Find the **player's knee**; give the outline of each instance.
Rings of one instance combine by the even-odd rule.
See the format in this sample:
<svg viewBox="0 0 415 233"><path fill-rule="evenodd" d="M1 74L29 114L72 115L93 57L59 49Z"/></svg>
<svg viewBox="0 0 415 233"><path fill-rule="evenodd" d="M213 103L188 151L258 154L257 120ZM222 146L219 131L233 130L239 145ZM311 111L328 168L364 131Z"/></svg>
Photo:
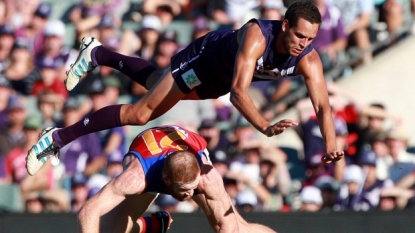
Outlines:
<svg viewBox="0 0 415 233"><path fill-rule="evenodd" d="M149 120L149 116L146 116L146 114L136 113L134 117L134 122L135 120L136 125L143 125L147 124Z"/></svg>
<svg viewBox="0 0 415 233"><path fill-rule="evenodd" d="M83 223L88 217L89 213L88 214L90 206L89 205L87 201L80 209L78 212L77 218L78 216L78 221L79 223Z"/></svg>
<svg viewBox="0 0 415 233"><path fill-rule="evenodd" d="M133 105L130 105L129 107L128 105L125 111L126 120L126 124L131 125L143 125L147 124L150 118L150 114L146 110L141 107Z"/></svg>

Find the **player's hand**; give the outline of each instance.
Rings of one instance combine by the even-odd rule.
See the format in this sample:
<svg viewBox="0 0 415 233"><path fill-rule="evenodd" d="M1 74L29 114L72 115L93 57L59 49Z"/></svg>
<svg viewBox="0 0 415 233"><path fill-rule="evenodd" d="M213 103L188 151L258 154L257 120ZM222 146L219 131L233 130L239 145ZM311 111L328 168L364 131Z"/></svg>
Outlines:
<svg viewBox="0 0 415 233"><path fill-rule="evenodd" d="M331 152L326 154L322 157L322 162L326 164L327 164L338 161L344 157L344 151L333 151L335 152Z"/></svg>
<svg viewBox="0 0 415 233"><path fill-rule="evenodd" d="M270 126L265 130L264 134L269 137L280 134L290 127L294 127L298 125L298 123L294 121L288 119L284 119Z"/></svg>

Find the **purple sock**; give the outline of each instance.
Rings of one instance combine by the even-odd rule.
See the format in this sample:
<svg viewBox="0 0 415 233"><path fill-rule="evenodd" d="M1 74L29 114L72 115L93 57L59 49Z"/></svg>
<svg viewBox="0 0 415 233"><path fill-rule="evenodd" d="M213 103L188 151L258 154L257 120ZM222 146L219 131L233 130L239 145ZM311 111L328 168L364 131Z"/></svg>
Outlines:
<svg viewBox="0 0 415 233"><path fill-rule="evenodd" d="M122 126L120 119L120 110L122 105L111 105L98 110L84 118L78 122L72 125L53 132L52 136L55 143L61 148L69 143L74 140L84 135L95 132L103 130L117 127Z"/></svg>
<svg viewBox="0 0 415 233"><path fill-rule="evenodd" d="M146 82L149 75L157 69L150 63L142 58L126 56L112 51L108 49L103 46L99 46L94 48L91 52L92 63L93 62L95 66L99 65L108 66L118 70L130 78L134 81L146 87Z"/></svg>

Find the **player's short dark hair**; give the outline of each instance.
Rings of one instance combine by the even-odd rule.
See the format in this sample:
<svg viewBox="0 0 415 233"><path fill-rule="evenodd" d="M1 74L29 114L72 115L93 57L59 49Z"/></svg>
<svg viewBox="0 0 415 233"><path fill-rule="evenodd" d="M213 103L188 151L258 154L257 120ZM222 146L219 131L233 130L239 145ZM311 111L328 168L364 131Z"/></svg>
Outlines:
<svg viewBox="0 0 415 233"><path fill-rule="evenodd" d="M319 11L315 4L309 0L298 0L291 4L288 8L285 14L284 19L288 20L289 27L296 27L299 19L302 18L313 24L317 24L316 23L320 25L322 21L320 12Z"/></svg>

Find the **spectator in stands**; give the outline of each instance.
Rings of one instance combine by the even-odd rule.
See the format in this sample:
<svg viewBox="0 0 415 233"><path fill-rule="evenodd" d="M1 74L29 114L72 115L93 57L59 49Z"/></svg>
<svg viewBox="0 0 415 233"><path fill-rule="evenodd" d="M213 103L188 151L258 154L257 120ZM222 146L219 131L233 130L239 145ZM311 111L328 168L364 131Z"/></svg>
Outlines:
<svg viewBox="0 0 415 233"><path fill-rule="evenodd" d="M221 133L220 129L217 125L216 119L207 118L202 120L198 128L198 132L200 136L201 136L206 140L207 144L207 149L209 153L209 156L211 160L213 165L223 177L228 172L229 166L229 159L227 153L227 149L229 142L228 138L227 138L225 133Z"/></svg>
<svg viewBox="0 0 415 233"><path fill-rule="evenodd" d="M163 115L160 119L160 124L176 124L184 127L189 129L193 131L197 131L197 129L200 125L202 120L205 118L211 119L215 119L216 115L215 110L213 104L211 100L205 100L197 101L185 100L181 101Z"/></svg>
<svg viewBox="0 0 415 233"><path fill-rule="evenodd" d="M268 199L269 193L263 186L261 183L260 170L261 153L260 150L261 145L261 141L257 141L257 143L252 143L244 142L241 146L243 156L231 162L228 174L226 174L227 179L228 178L234 179L238 181L238 186L239 192L236 198L236 206L248 212L259 208L261 203L259 199L264 198L264 199ZM263 198L265 194L267 197Z"/></svg>
<svg viewBox="0 0 415 233"><path fill-rule="evenodd" d="M230 198L230 199L235 206L236 202L236 197L238 193L237 180L224 177L223 181L224 183L225 190L228 194Z"/></svg>
<svg viewBox="0 0 415 233"><path fill-rule="evenodd" d="M302 141L304 145L304 152L305 160L306 164L308 164L312 155L319 154L325 150L324 145L317 118L312 107L310 100L304 99L297 102L296 107L297 112L299 116L299 127L296 127L297 133L299 134ZM335 130L337 147L340 149L346 148L346 137L348 133L347 126L343 119L335 116L335 111L332 111L334 119ZM342 175L345 163L345 160L343 160L330 166L334 166L333 174L337 180L341 180Z"/></svg>
<svg viewBox="0 0 415 233"><path fill-rule="evenodd" d="M379 13L379 22L383 22L386 23L388 32L393 33L402 27L404 22L404 18L403 7L400 0L376 0L374 1L375 7Z"/></svg>
<svg viewBox="0 0 415 233"><path fill-rule="evenodd" d="M149 14L144 15L141 21L139 31L135 32L132 30L124 30L120 46L120 53L123 54L133 56L138 56L144 59L149 60L154 56L157 48L157 43L160 37L160 34L163 26L161 22L160 18L155 15ZM134 97L139 98L147 92L146 88L136 82L129 83L130 88L130 92Z"/></svg>
<svg viewBox="0 0 415 233"><path fill-rule="evenodd" d="M65 167L65 173L66 177L71 177L77 172L82 172L87 175L93 174L101 170L104 165L105 167L105 160L102 156L102 149L100 145L98 135L95 133L89 134L82 137L69 144L60 153L60 158ZM80 109L80 104L78 100L72 97L70 97L65 103L63 109L63 126L69 125L77 121L82 117L84 113Z"/></svg>
<svg viewBox="0 0 415 233"><path fill-rule="evenodd" d="M97 25L100 23L102 16L108 14L113 16L117 23L117 24L121 24L121 18L128 9L129 5L129 1L125 0L119 0L97 1L83 0L73 8L69 14L69 19L76 27L76 34L75 39L74 48L79 48L80 42L83 37L88 36L97 36Z"/></svg>
<svg viewBox="0 0 415 233"><path fill-rule="evenodd" d="M339 188L339 182L336 180L331 176L327 175L323 175L318 178L315 182L315 186L320 189L323 202L321 209L324 210L332 211L337 200Z"/></svg>
<svg viewBox="0 0 415 233"><path fill-rule="evenodd" d="M29 213L38 214L43 212L43 200L40 198L39 197L38 192L34 192L29 195L27 195L24 202L25 208L25 212Z"/></svg>
<svg viewBox="0 0 415 233"><path fill-rule="evenodd" d="M12 149L7 155L6 164L6 173L10 182L20 184L28 175L26 171L25 164L25 159L27 155L27 151L31 148L31 143L37 139L41 129L42 124L40 116L29 115L25 121L24 126L24 133L25 143ZM48 188L47 179L39 179L36 181L41 181L45 183L44 188ZM23 190L26 190L26 187L22 187ZM49 168L44 170L50 170L50 166Z"/></svg>
<svg viewBox="0 0 415 233"><path fill-rule="evenodd" d="M11 24L4 24L0 26L0 71L3 71L6 67L8 63L9 54L10 54L14 44L15 39L14 30Z"/></svg>
<svg viewBox="0 0 415 233"><path fill-rule="evenodd" d="M145 14L151 14L156 16L161 19L160 20L163 26L165 26L169 24L173 21L174 17L179 15L181 13L182 7L183 6L187 4L188 0L145 0L142 5L142 12Z"/></svg>
<svg viewBox="0 0 415 233"><path fill-rule="evenodd" d="M120 42L121 38L117 35L119 26L116 21L112 15L107 14L102 16L101 20L97 27L98 29L98 36L97 38L103 43L105 47L109 48L114 51L118 51L120 46L121 40Z"/></svg>
<svg viewBox="0 0 415 233"><path fill-rule="evenodd" d="M124 154L119 153L119 151L115 151L108 156L107 162L106 173L109 178L110 179L114 178L120 174L123 170L123 163L122 165Z"/></svg>
<svg viewBox="0 0 415 233"><path fill-rule="evenodd" d="M103 79L95 79L92 83L89 89L88 94L92 102L92 108L90 112L96 111L106 106L115 104L118 98L118 95L110 97L111 90L115 88L119 85L118 80L112 77L107 77ZM126 153L126 133L123 126L97 132L98 137L101 145L102 151L102 155L106 157L113 153L117 152L123 155Z"/></svg>
<svg viewBox="0 0 415 233"><path fill-rule="evenodd" d="M285 9L282 0L265 0L261 8L261 13L260 15L261 19L274 20L280 20L284 17L283 16Z"/></svg>
<svg viewBox="0 0 415 233"><path fill-rule="evenodd" d="M74 173L71 179L71 190L72 194L71 207L71 211L74 212L78 212L79 210L88 198L89 188L87 185L88 177L84 174L81 172L78 172Z"/></svg>
<svg viewBox="0 0 415 233"><path fill-rule="evenodd" d="M258 0L244 0L238 1L228 0L224 0L225 4L225 11L229 18L233 28L238 28L245 24L249 19L254 18L259 18L260 13L258 9L260 5L260 1Z"/></svg>
<svg viewBox="0 0 415 233"><path fill-rule="evenodd" d="M179 50L180 46L177 39L177 32L171 29L168 29L162 33L157 44L156 50L154 55L151 61L156 68L160 70L164 70L170 66L170 61L172 56L175 55L178 50Z"/></svg>
<svg viewBox="0 0 415 233"><path fill-rule="evenodd" d="M160 37L160 34L162 27L161 19L154 15L145 15L142 20L141 23L140 31L138 33L139 37L142 42L142 45L136 53L138 56L144 59L149 60L153 57L156 50L157 44L158 41Z"/></svg>
<svg viewBox="0 0 415 233"><path fill-rule="evenodd" d="M313 41L313 46L319 54L321 58L323 66L323 70L326 71L336 66L340 61L340 53L344 52L347 45L347 35L341 17L341 12L335 5L327 4L325 0L313 0L320 12L322 16L322 23L319 31L316 37Z"/></svg>
<svg viewBox="0 0 415 233"><path fill-rule="evenodd" d="M121 83L117 77L113 76L108 76L104 78L103 79L105 89L104 93L109 104L115 104L117 103L120 96L120 93L122 88Z"/></svg>
<svg viewBox="0 0 415 233"><path fill-rule="evenodd" d="M36 97L37 101L37 107L42 117L42 128L51 127L56 127L61 119L58 119L55 114L57 111L61 111L64 102L63 102L62 98L61 98L51 91L44 91L39 93Z"/></svg>
<svg viewBox="0 0 415 233"><path fill-rule="evenodd" d="M160 194L157 198L155 202L155 203L159 208L159 209L167 211L170 213L182 212L187 213L194 212L198 207L198 205L192 200L188 200L181 202L180 202L176 199L170 195L164 194Z"/></svg>
<svg viewBox="0 0 415 233"><path fill-rule="evenodd" d="M66 33L66 29L64 23L59 20L50 20L46 25L44 32L45 39L43 47L41 52L36 55L35 59L35 63L38 68L44 64L52 63L50 61L54 61L56 68L60 70L58 74L58 78L62 81L64 77L66 78L65 72L70 67L69 61L75 61L78 52L64 45L64 38Z"/></svg>
<svg viewBox="0 0 415 233"><path fill-rule="evenodd" d="M117 99L118 95L122 95L129 94L134 90L135 86L142 86L135 82L134 82L119 71L107 66L101 66L88 73L85 77L81 79L79 84L70 92L70 96L76 96L80 94L87 95L92 84L96 79L106 80L107 79L112 79L112 80L116 79L118 91ZM114 102L114 99L111 99L110 102ZM112 49L111 47L107 47L108 48ZM110 98L115 98L114 96ZM113 83L115 82L109 81Z"/></svg>
<svg viewBox="0 0 415 233"><path fill-rule="evenodd" d="M44 45L44 33L45 27L52 13L52 7L51 3L41 2L37 7L36 11L34 11L30 18L31 18L28 23L20 26L16 28L16 33L17 38L25 38L28 42L29 50L35 54L40 53Z"/></svg>
<svg viewBox="0 0 415 233"><path fill-rule="evenodd" d="M383 188L380 192L380 196L379 209L383 211L386 211L401 210L406 208L409 209L413 208L413 199L415 195L415 194L414 190L406 189L398 187L393 187L391 188Z"/></svg>
<svg viewBox="0 0 415 233"><path fill-rule="evenodd" d="M389 179L381 180L377 178L376 171L377 155L372 151L368 151L363 154L359 156L359 160L358 162L362 169L365 175L365 179L362 190L362 203L366 204L365 206L361 205L363 210L374 209L378 206L380 198L379 194L382 189L387 188L391 188L394 186L393 182Z"/></svg>
<svg viewBox="0 0 415 233"><path fill-rule="evenodd" d="M12 94L12 91L10 82L4 75L0 75L0 129L2 129L6 128L9 120L8 118L7 109L9 99Z"/></svg>
<svg viewBox="0 0 415 233"><path fill-rule="evenodd" d="M17 28L23 26L27 26L33 20L32 15L35 11L39 5L39 0L30 0L32 1L24 0L16 0L14 1L10 1L9 4L10 4L8 8L7 7L7 11L9 11L10 15L9 23L11 23L14 28Z"/></svg>
<svg viewBox="0 0 415 233"><path fill-rule="evenodd" d="M0 157L6 156L11 150L17 147L22 147L24 144L26 139L24 133L23 128L24 130L24 125L27 115L26 105L24 97L17 94L10 97L8 102L7 111L9 122L8 126L0 130Z"/></svg>
<svg viewBox="0 0 415 233"><path fill-rule="evenodd" d="M228 153L230 157L230 159L233 159L244 156L243 151L243 146L247 146L251 144L259 144L258 141L258 135L255 129L243 116L239 115L237 118L234 128L233 136L230 136L230 143L228 149Z"/></svg>
<svg viewBox="0 0 415 233"><path fill-rule="evenodd" d="M278 211L283 209L284 201L284 197L287 197L291 189L291 180L286 161L287 156L284 152L277 148L266 144L262 148L260 167L260 176L262 180L262 184L269 194L260 196L260 193L268 194L264 192L256 192L262 204L262 209L268 211Z"/></svg>
<svg viewBox="0 0 415 233"><path fill-rule="evenodd" d="M304 187L312 185L315 185L317 180L321 177L324 176L332 176L332 171L330 171L330 166L325 164L321 161L323 154L322 152L311 156L306 163L305 180L303 181L303 185Z"/></svg>
<svg viewBox="0 0 415 233"><path fill-rule="evenodd" d="M348 46L357 46L358 50L363 53L363 59L360 61L365 64L371 62L372 58L372 54L370 50L371 44L368 31L370 24L372 13L373 15L374 5L373 0L330 0L329 3L333 3L338 6L342 14L343 23L348 34L349 40Z"/></svg>
<svg viewBox="0 0 415 233"><path fill-rule="evenodd" d="M231 102L230 101L230 96L231 95L227 94L215 99L213 99L211 100L215 109L216 114L216 118L218 122L231 122L234 115L234 113L233 115L235 109Z"/></svg>
<svg viewBox="0 0 415 233"><path fill-rule="evenodd" d="M28 40L21 38L16 39L14 44L13 49L10 54L9 63L6 69L2 72L5 77L10 80L12 88L19 93L23 95L30 95L33 89L34 83L40 79L39 74L34 67L33 54L29 48Z"/></svg>
<svg viewBox="0 0 415 233"><path fill-rule="evenodd" d="M42 192L60 189L58 186L60 182L58 173L49 161L47 163L45 167L40 170L41 174L34 176L29 176L25 167L27 152L31 147L33 141L37 140L39 133L40 133L42 124L40 116L34 115L29 115L25 121L24 130L26 141L23 146L16 147L15 149L11 150L7 156L6 169L7 176L10 182L17 184L19 184L22 195L23 196L29 195L34 192ZM50 196L56 196L51 193Z"/></svg>
<svg viewBox="0 0 415 233"><path fill-rule="evenodd" d="M114 151L113 153L109 154L106 162L106 166L100 173L96 173L91 175L88 180L87 185L89 188L88 198L92 197L94 195L100 191L111 179L116 177L117 176L122 172L123 168L122 162L124 154L122 154L118 151Z"/></svg>
<svg viewBox="0 0 415 233"><path fill-rule="evenodd" d="M368 203L366 203L363 197L362 192L363 187L365 180L365 175L361 167L357 165L348 165L344 171L343 184L340 189L338 198L337 203L334 207L334 210L338 211L349 210L356 210L354 211L363 210L368 210L369 208Z"/></svg>
<svg viewBox="0 0 415 233"><path fill-rule="evenodd" d="M384 180L388 178L387 168L387 164L385 160L388 160L390 155L389 149L387 145L387 133L383 130L376 130L372 131L368 137L369 144L365 145L362 149L357 156L360 161L361 157L369 153L374 154L376 158L376 177L380 180Z"/></svg>
<svg viewBox="0 0 415 233"><path fill-rule="evenodd" d="M10 9L12 6L11 1L6 1L2 0L1 2L0 0L0 25L6 22L10 22L10 18L12 17Z"/></svg>
<svg viewBox="0 0 415 233"><path fill-rule="evenodd" d="M401 122L400 116L391 113L387 111L384 105L380 103L373 103L361 109L360 114L357 131L358 137L355 143L356 148L356 152L359 154L362 149L363 148L370 143L369 139L373 131L378 132L376 131L383 130L388 131L392 129L400 126Z"/></svg>
<svg viewBox="0 0 415 233"><path fill-rule="evenodd" d="M406 175L411 173L415 171L415 154L407 152L408 142L409 138L407 134L404 129L405 128L400 127L391 131L388 136L387 140L387 144L389 148L390 156L385 157L382 161L386 165L388 177L390 179L395 183L402 179Z"/></svg>
<svg viewBox="0 0 415 233"><path fill-rule="evenodd" d="M207 17L203 16L198 16L200 17L195 18L193 22L193 29L191 39L191 41L195 40L205 35L209 32L211 31L211 26L209 25L209 21Z"/></svg>
<svg viewBox="0 0 415 233"><path fill-rule="evenodd" d="M322 208L323 202L320 189L314 186L306 186L308 187L304 187L301 191L300 198L301 196L301 206L299 210L299 211L312 212L316 212L320 210Z"/></svg>
<svg viewBox="0 0 415 233"><path fill-rule="evenodd" d="M31 95L36 96L40 93L45 91L53 93L58 100L62 102L68 97L68 93L66 89L64 84L59 77L60 69L63 67L58 58L48 58L41 61L43 62L38 64L40 79L34 83L31 93Z"/></svg>

